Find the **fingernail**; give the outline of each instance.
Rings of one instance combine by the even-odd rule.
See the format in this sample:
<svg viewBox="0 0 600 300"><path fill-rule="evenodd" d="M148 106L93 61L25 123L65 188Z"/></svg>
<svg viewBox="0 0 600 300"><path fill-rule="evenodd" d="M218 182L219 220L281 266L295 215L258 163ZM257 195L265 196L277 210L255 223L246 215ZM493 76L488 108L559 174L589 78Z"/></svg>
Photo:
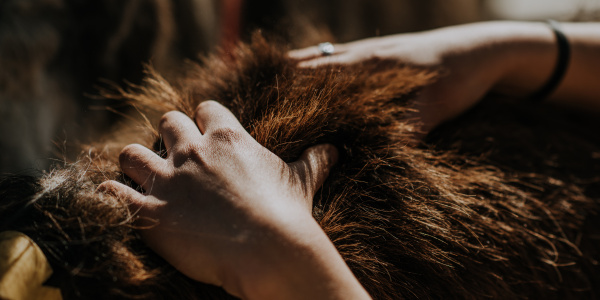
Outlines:
<svg viewBox="0 0 600 300"><path fill-rule="evenodd" d="M115 196L116 194L116 192L111 181L106 181L102 183L97 187L96 192L101 193L107 194Z"/></svg>

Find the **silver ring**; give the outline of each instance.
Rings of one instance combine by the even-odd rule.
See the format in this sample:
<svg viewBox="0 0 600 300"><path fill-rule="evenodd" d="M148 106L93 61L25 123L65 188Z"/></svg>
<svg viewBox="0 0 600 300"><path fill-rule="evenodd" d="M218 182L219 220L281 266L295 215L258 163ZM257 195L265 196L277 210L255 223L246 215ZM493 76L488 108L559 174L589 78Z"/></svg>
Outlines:
<svg viewBox="0 0 600 300"><path fill-rule="evenodd" d="M321 55L326 56L332 55L334 53L335 49L333 44L329 42L324 42L326 43L322 43L318 44L318 49L321 54Z"/></svg>

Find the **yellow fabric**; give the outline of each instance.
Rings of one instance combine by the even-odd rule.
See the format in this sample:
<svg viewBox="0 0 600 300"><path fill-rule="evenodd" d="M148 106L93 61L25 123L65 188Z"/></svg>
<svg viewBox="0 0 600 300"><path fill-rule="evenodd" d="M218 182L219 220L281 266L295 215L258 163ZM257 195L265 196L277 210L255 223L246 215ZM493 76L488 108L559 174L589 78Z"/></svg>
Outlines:
<svg viewBox="0 0 600 300"><path fill-rule="evenodd" d="M30 238L20 232L10 231L0 232L0 299L21 300L38 299L61 300L62 296L58 288L48 287L41 285L52 275L52 270L42 251Z"/></svg>

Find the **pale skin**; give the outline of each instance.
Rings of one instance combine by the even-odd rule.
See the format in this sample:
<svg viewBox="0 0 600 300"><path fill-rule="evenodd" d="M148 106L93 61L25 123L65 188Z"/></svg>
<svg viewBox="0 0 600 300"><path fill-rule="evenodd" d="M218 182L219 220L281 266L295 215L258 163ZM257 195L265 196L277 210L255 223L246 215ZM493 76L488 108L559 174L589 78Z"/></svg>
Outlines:
<svg viewBox="0 0 600 300"><path fill-rule="evenodd" d="M122 170L145 189L145 195L114 181L103 183L101 189L127 199L140 217L159 220L158 224L140 231L149 246L184 274L195 280L220 286L230 293L244 299L366 299L370 298L311 215L312 198L327 176L337 157L336 149L326 144L309 148L295 163L287 164L252 139L228 110L215 102L209 101L199 105L194 121L179 112L170 112L163 117L159 129L164 139L168 154L165 160L140 145L130 145L123 150L120 157ZM393 59L424 66L443 67L448 73L439 81L423 90L416 102L418 113L413 116L422 122L424 133L470 108L491 91L524 98L542 86L552 73L558 53L554 33L544 23L508 22L487 22L450 27L419 33L374 38L338 45L333 56L321 57L315 47L292 51L289 56L299 60L300 66L308 68L326 64L349 64L373 58ZM561 24L572 46L572 57L565 78L548 101L600 111L600 25L596 23Z"/></svg>
<svg viewBox="0 0 600 300"><path fill-rule="evenodd" d="M195 280L223 287L229 293L244 299L370 299L312 215L312 199L338 157L332 145L320 145L307 149L297 162L287 164L256 142L225 107L212 100L199 104L194 122L179 111L167 113L160 122L159 130L164 140L168 155L166 159L161 158L150 150L139 145L130 145L123 150L120 157L122 170L147 191L143 195L132 189L115 181L103 183L101 189L127 199L139 216L160 220L158 225L140 231L146 243L182 273Z"/></svg>
<svg viewBox="0 0 600 300"><path fill-rule="evenodd" d="M329 64L350 64L373 58L392 59L421 66L442 67L447 73L436 83L423 90L416 102L418 113L414 116L422 122L424 134L441 123L456 117L477 103L489 92L495 92L514 97L525 98L543 85L552 74L556 61L558 49L555 36L547 24L538 22L495 21L447 27L425 32L378 37L342 44L335 45L335 53L330 56L320 56L316 46L290 52L291 57L300 60L300 66L311 67ZM569 40L572 53L566 75L561 83L547 101L555 102L582 109L600 111L600 39L600 23L561 23L561 27Z"/></svg>

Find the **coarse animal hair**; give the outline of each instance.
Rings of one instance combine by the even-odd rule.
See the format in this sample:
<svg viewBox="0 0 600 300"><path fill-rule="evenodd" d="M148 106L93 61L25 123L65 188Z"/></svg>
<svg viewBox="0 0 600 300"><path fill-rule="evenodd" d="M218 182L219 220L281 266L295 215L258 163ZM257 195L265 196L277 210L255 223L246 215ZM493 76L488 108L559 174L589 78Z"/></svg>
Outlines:
<svg viewBox="0 0 600 300"><path fill-rule="evenodd" d="M214 98L229 108L256 140L287 162L294 161L306 147L323 142L335 144L342 156L314 199L313 215L364 287L374 299L433 298L479 299L484 298L597 298L599 277L597 225L600 143L592 130L569 122L569 114L555 120L558 113L547 107L534 107L520 103L521 110L504 103L502 107L494 102L433 133L424 144L414 138L415 124L405 117L418 90L437 79L437 72L392 61L373 60L353 65L301 69L287 57L283 48L271 45L258 35L250 45L240 45L234 53L210 56L200 64L192 64L181 77L167 80L150 70L144 84L122 92L119 96L127 99L142 112L142 127L137 121L122 125L122 129L96 146L90 146L76 164L66 164L38 178L9 176L0 182L0 230L19 230L34 239L47 256L55 272L48 284L60 287L65 299L78 298L222 299L231 297L219 289L191 281L166 264L140 241L134 222L136 218L123 199L96 192L97 185L108 178L128 182L119 171L116 153L125 143L137 142L161 152L160 136L152 129L163 112L177 109L191 116L197 103ZM501 117L502 110L514 118Z"/></svg>
<svg viewBox="0 0 600 300"><path fill-rule="evenodd" d="M0 108L3 116L0 120L0 132L4 138L0 142L0 172L25 172L34 173L36 169L48 169L51 159L71 153L72 142L93 141L106 132L105 128L112 126L119 117L108 110L127 112L129 107L96 98L95 87L107 81L123 86L128 82L139 83L143 75L143 65L150 62L161 74L178 72L177 66L185 59L196 60L198 54L212 51L219 43L223 46L238 38L246 39L255 28L261 28L299 47L333 39L326 28L332 28L338 41L375 34L375 27L389 33L428 28L435 23L429 23L424 27L415 26L434 16L440 7L455 7L457 3L444 0L437 4L415 4L410 1L382 0L371 3L353 4L309 0L279 1L268 0L248 2L243 6L240 21L223 17L222 0L5 0L0 2ZM456 0L464 9L438 25L475 21L473 13L477 11L477 0ZM344 6L343 18L322 18L340 7ZM338 26L353 18L355 26ZM400 12L403 22L390 22L385 19L397 20ZM241 35L226 32L230 26Z"/></svg>

